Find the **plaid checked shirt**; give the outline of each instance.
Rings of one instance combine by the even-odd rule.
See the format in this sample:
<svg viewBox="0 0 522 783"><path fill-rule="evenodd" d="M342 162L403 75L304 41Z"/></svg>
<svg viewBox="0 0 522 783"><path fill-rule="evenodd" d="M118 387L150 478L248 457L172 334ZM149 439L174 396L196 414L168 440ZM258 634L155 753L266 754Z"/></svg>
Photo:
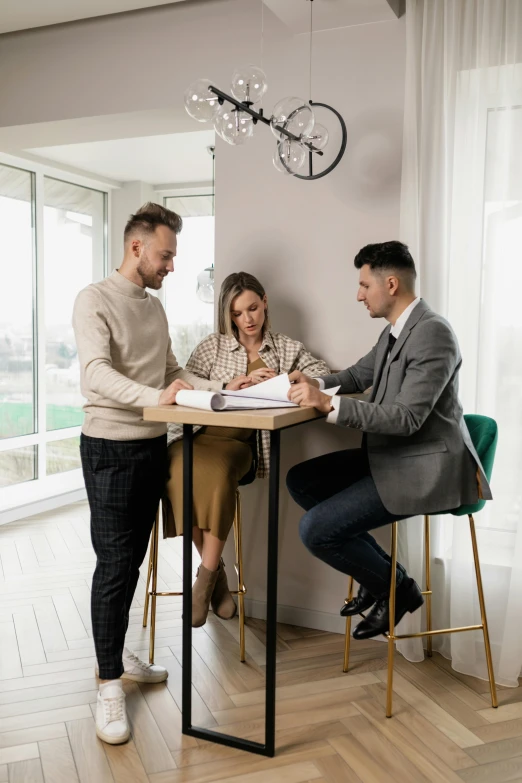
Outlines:
<svg viewBox="0 0 522 783"><path fill-rule="evenodd" d="M247 374L248 358L246 350L237 340L214 332L206 338L195 348L188 361L185 369L205 380L223 381L223 387L239 375ZM312 377L327 375L331 372L325 362L312 356L301 343L283 334L266 331L259 353L267 367L274 369L279 374L288 373L298 370ZM258 478L267 477L269 470L269 432L262 430L258 452L259 460L257 474ZM182 425L168 424L169 444L182 438Z"/></svg>

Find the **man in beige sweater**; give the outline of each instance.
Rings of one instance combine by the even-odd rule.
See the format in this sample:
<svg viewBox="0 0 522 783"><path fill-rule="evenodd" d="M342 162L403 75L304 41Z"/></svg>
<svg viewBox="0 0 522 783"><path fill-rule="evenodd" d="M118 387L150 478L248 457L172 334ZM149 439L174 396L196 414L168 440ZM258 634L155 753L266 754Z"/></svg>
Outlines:
<svg viewBox="0 0 522 783"><path fill-rule="evenodd" d="M80 292L74 305L73 324L80 362L82 394L87 398L80 446L82 465L91 513L91 535L97 561L92 587L91 614L100 685L96 716L96 732L101 739L112 744L126 741L130 735L121 678L150 683L165 681L169 673L161 666L144 664L124 646L130 608L166 477L167 459L166 425L144 422L142 407L174 403L179 389L194 388L219 391L223 384L213 381L204 381L179 367L172 351L166 315L160 300L146 292L146 288L159 290L167 274L173 271L177 240L183 222L178 215L156 204L148 203L129 219L124 232L124 258L120 268L103 281L89 286Z"/></svg>

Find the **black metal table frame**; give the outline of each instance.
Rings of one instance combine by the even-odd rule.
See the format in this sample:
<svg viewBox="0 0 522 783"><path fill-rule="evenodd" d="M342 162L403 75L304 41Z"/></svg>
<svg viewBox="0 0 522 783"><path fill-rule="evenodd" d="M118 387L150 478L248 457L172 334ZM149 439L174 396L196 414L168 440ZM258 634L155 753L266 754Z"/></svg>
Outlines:
<svg viewBox="0 0 522 783"><path fill-rule="evenodd" d="M268 527L267 580L265 715L265 743L254 742L192 725L192 536L193 514L193 425L183 424L183 631L182 654L182 733L193 737L271 757L275 756L276 653L277 591L278 561L278 533L280 466L280 431L301 423L270 431L270 459Z"/></svg>

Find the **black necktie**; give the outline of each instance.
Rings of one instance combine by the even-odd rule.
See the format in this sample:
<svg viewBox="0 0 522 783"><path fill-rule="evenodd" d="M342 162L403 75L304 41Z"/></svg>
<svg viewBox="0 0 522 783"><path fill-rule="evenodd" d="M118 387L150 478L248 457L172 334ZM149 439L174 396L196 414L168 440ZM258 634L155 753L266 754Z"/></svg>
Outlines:
<svg viewBox="0 0 522 783"><path fill-rule="evenodd" d="M388 360L391 352L396 342L397 338L390 333L388 341L388 348L386 356L386 361ZM362 450L365 452L367 451L367 436L365 431L363 434L361 445ZM382 373L381 369L381 375L379 375L377 386L380 382Z"/></svg>

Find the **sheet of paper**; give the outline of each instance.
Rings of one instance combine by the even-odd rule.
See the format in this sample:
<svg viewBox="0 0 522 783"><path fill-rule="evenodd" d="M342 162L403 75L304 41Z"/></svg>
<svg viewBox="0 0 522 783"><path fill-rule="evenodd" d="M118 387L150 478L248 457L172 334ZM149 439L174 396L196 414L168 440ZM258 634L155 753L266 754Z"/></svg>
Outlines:
<svg viewBox="0 0 522 783"><path fill-rule="evenodd" d="M288 380L288 375L283 375L242 391L255 391L268 384L272 384L278 378L283 378L283 381L276 390L268 393L274 394L274 398L248 396L238 392L217 393L203 390L180 390L175 397L178 405L209 411L279 408L288 407L298 407L296 403L289 401L287 395L291 386ZM340 387L325 390L326 394L333 396ZM286 388L286 392L283 397L282 388ZM284 381L285 377L287 381L287 387Z"/></svg>
<svg viewBox="0 0 522 783"><path fill-rule="evenodd" d="M280 401L281 402L288 402L288 393L291 387L288 374L281 374L267 381L255 385L246 389L235 391L231 391L223 390L222 394L227 397L253 398ZM332 396L339 390L340 386L338 386L324 391L327 395Z"/></svg>
<svg viewBox="0 0 522 783"><path fill-rule="evenodd" d="M209 411L237 410L246 409L258 409L292 407L297 407L295 403L288 401L279 401L249 398L234 398L226 397L219 393L201 390L181 390L177 393L176 400L178 405Z"/></svg>
<svg viewBox="0 0 522 783"><path fill-rule="evenodd" d="M298 407L296 404L288 400L282 401L271 400L251 398L223 397L224 403L223 410L256 409L268 409Z"/></svg>
<svg viewBox="0 0 522 783"><path fill-rule="evenodd" d="M223 390L223 394L228 397L231 396L236 397L266 399L284 402L288 402L288 392L291 385L289 379L288 374L282 374L248 388L236 391L231 391Z"/></svg>
<svg viewBox="0 0 522 783"><path fill-rule="evenodd" d="M182 389L176 393L176 403L179 405L210 411L216 409L213 406L213 398L218 398L222 396L213 392L202 390L190 390Z"/></svg>

